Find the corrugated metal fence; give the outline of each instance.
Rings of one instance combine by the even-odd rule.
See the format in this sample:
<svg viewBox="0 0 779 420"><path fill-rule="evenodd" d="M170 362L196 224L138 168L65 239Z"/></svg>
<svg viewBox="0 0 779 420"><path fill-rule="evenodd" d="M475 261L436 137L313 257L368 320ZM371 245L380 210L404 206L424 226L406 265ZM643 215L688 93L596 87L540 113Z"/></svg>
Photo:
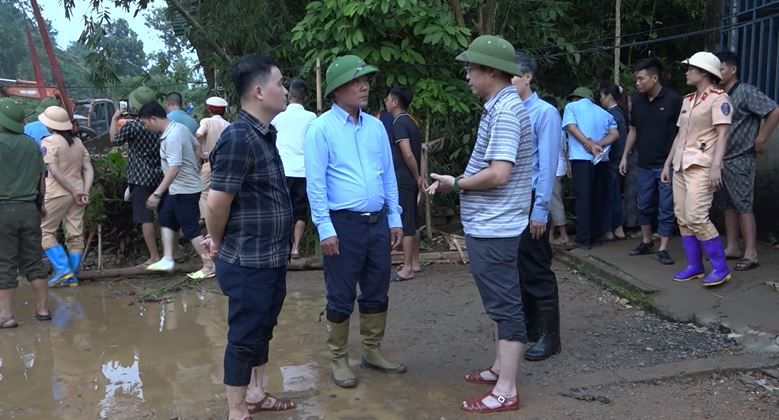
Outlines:
<svg viewBox="0 0 779 420"><path fill-rule="evenodd" d="M740 79L744 81L755 85L773 99L779 100L779 0L722 0L722 21L721 42L722 49L734 51L738 54L741 60L739 71Z"/></svg>

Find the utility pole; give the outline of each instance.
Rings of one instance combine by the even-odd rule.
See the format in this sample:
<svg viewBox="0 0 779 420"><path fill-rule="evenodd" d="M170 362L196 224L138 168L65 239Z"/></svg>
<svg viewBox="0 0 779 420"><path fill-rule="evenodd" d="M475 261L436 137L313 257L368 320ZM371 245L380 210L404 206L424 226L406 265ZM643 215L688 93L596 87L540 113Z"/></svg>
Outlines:
<svg viewBox="0 0 779 420"><path fill-rule="evenodd" d="M614 61L614 66L613 75L614 83L618 85L620 84L620 73L621 51L620 47L621 43L621 0L616 0L615 13L615 38Z"/></svg>
<svg viewBox="0 0 779 420"><path fill-rule="evenodd" d="M57 61L48 32L46 23L42 17L38 4L36 0L31 0L31 3L36 22L40 32L42 41L47 53L51 68L53 74L60 94L64 110L65 108L72 119L73 108L74 104L67 93L61 69Z"/></svg>

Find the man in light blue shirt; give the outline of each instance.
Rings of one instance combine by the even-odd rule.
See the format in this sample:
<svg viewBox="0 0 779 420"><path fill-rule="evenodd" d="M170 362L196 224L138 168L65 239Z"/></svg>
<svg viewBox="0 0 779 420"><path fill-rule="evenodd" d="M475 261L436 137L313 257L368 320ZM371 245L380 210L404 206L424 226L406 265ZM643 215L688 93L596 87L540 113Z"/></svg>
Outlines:
<svg viewBox="0 0 779 420"><path fill-rule="evenodd" d="M33 139L40 147L42 139L51 135L51 133L45 125L36 118L36 119L24 125L24 133ZM44 98L35 109L35 116L42 114L48 107L59 105L59 102L54 98Z"/></svg>
<svg viewBox="0 0 779 420"><path fill-rule="evenodd" d="M165 107L168 119L184 125L190 130L193 135L196 135L199 125L195 119L188 114L182 109L183 105L183 98L181 94L177 92L170 92L166 98Z"/></svg>
<svg viewBox="0 0 779 420"><path fill-rule="evenodd" d="M560 351L558 288L555 273L551 270L552 258L552 250L549 241L548 218L551 199L554 187L561 145L561 121L559 112L555 107L538 97L531 87L531 83L537 73L537 67L535 61L523 53L517 53L517 62L521 76L513 76L512 82L524 104L532 124L533 165L532 176L532 184L534 201L531 211L529 224L520 237L517 263L523 302L523 307L529 340L537 343L525 352L524 358L529 361L541 361Z"/></svg>
<svg viewBox="0 0 779 420"><path fill-rule="evenodd" d="M565 107L562 123L562 127L567 133L576 211L576 246L589 250L594 245L600 245L603 226L604 207L608 198L607 192L608 180L608 146L619 138L616 122L612 115L592 101L592 90L579 86L568 98L570 102Z"/></svg>
<svg viewBox="0 0 779 420"><path fill-rule="evenodd" d="M42 139L51 135L48 129L42 122L36 120L25 124L24 129L24 134L30 137L40 146Z"/></svg>
<svg viewBox="0 0 779 420"><path fill-rule="evenodd" d="M331 108L310 124L304 143L304 158L307 190L313 221L319 232L323 256L327 303L326 313L332 376L337 386L347 388L357 386L357 378L349 367L347 351L350 315L357 299L360 315L360 331L363 338L362 366L390 373L405 373L405 365L388 361L379 351L380 342L385 333L391 268L391 249L401 241L403 236L396 179L388 137L383 123L361 110L367 106L371 79L378 70L355 55L337 57L327 70L325 97L332 96L334 102ZM361 295L355 293L359 283Z"/></svg>

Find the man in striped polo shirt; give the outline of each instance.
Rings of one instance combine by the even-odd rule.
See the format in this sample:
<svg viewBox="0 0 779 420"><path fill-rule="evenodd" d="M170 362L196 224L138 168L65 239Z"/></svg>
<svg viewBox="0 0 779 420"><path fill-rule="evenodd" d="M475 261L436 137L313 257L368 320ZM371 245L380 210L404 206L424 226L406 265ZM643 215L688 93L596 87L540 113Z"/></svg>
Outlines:
<svg viewBox="0 0 779 420"><path fill-rule="evenodd" d="M481 36L473 41L467 50L458 56L456 60L466 62L466 78L473 93L483 99L485 103L479 126L477 140L464 175L458 176L431 174L435 182L428 188L429 193L453 190L461 195L461 218L465 233L471 270L488 316L496 323L497 338L496 359L489 369L467 374L464 379L470 383L495 385L491 392L462 402L460 408L469 412L487 413L519 409L519 400L516 387L516 375L523 344L528 341L523 311L517 265L517 252L520 236L527 226L531 205L532 131L530 118L516 90L511 84L511 77L520 75L515 59L515 51L509 42L495 36Z"/></svg>

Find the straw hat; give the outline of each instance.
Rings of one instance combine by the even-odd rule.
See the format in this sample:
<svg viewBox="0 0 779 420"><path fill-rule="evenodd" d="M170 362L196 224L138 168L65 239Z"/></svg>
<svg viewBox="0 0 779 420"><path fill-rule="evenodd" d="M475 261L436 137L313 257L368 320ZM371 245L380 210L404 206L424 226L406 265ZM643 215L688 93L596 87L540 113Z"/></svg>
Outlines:
<svg viewBox="0 0 779 420"><path fill-rule="evenodd" d="M53 130L64 131L72 130L72 124L68 113L64 108L57 106L50 106L44 110L44 112L39 115L38 118L45 126Z"/></svg>

